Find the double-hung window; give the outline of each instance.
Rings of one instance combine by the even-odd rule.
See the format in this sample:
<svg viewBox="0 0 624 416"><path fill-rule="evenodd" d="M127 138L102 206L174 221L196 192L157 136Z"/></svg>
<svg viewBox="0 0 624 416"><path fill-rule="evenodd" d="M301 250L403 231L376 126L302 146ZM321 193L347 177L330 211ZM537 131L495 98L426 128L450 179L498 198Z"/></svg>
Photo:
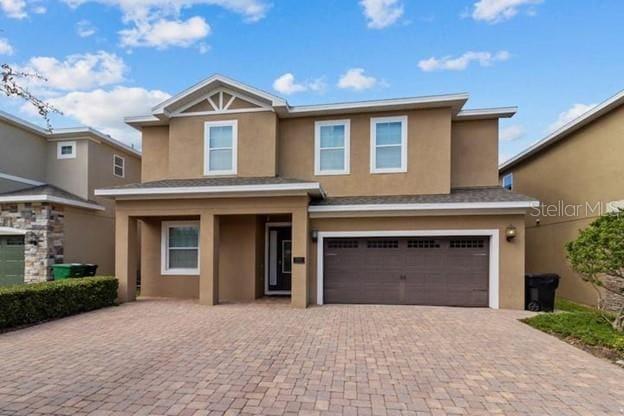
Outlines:
<svg viewBox="0 0 624 416"><path fill-rule="evenodd" d="M206 122L204 125L204 175L235 175L237 172L237 120L225 121Z"/></svg>
<svg viewBox="0 0 624 416"><path fill-rule="evenodd" d="M114 176L124 178L125 174L125 159L122 157L114 154L113 159L113 172Z"/></svg>
<svg viewBox="0 0 624 416"><path fill-rule="evenodd" d="M162 239L161 243L162 247L162 274L167 275L199 275L199 222L195 221L180 221L176 222L162 222Z"/></svg>
<svg viewBox="0 0 624 416"><path fill-rule="evenodd" d="M333 175L348 174L350 171L349 161L350 143L350 120L339 120L335 121L317 121L315 124L315 175Z"/></svg>
<svg viewBox="0 0 624 416"><path fill-rule="evenodd" d="M394 117L371 118L371 173L382 173L407 172L407 116Z"/></svg>

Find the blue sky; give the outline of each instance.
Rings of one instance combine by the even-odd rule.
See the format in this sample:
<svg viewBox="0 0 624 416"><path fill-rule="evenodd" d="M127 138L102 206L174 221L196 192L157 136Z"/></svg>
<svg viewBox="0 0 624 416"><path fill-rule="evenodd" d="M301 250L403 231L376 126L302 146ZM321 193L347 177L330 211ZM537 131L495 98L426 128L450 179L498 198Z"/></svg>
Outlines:
<svg viewBox="0 0 624 416"><path fill-rule="evenodd" d="M291 105L464 92L471 94L467 107L519 106L517 117L502 122L501 158L509 157L544 136L547 132L624 88L624 25L624 2L619 0L447 0L315 0L0 0L0 60L27 70L36 70L49 78L46 84L30 82L30 88L63 110L65 116L53 118L55 127L84 124L103 130L124 141L138 145L138 134L123 126L122 116L146 113L151 106L215 72L221 73L287 98ZM2 97L0 107L37 123L42 121L18 100Z"/></svg>

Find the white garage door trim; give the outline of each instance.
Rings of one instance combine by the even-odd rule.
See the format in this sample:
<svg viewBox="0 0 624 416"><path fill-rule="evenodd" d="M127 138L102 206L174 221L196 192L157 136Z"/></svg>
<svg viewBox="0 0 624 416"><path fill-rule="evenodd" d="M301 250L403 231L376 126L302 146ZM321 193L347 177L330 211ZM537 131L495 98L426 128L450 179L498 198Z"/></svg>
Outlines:
<svg viewBox="0 0 624 416"><path fill-rule="evenodd" d="M499 229L463 229L461 230L421 230L381 231L358 231L336 232L326 231L318 233L317 250L317 304L322 305L323 301L324 277L324 239L329 238L352 237L419 237L462 236L486 236L490 237L489 251L489 307L495 309L499 308Z"/></svg>

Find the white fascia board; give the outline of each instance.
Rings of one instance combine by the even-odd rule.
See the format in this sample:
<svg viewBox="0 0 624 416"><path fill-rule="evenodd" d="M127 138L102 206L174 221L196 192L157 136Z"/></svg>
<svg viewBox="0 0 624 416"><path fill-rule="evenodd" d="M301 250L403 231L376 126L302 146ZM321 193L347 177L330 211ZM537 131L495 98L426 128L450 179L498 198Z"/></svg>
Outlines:
<svg viewBox="0 0 624 416"><path fill-rule="evenodd" d="M105 142L113 147L117 148L137 157L141 158L142 154L135 149L97 130L87 127L75 127L73 128L63 128L55 129L50 133L48 133L48 137L55 139L69 137L68 136L72 137L76 135L84 135L87 137L98 139Z"/></svg>
<svg viewBox="0 0 624 416"><path fill-rule="evenodd" d="M56 203L76 207L97 210L102 211L106 209L105 207L97 204L58 197L47 195L17 195L13 196L0 196L0 203L20 203L43 202Z"/></svg>
<svg viewBox="0 0 624 416"><path fill-rule="evenodd" d="M218 82L246 92L251 95L255 95L263 98L271 102L273 106L286 106L287 104L283 98L279 97L232 79L219 74L215 74L204 80L196 84L176 95L166 100L152 108L152 114L162 114L166 112L165 108L185 97L214 82Z"/></svg>
<svg viewBox="0 0 624 416"><path fill-rule="evenodd" d="M24 235L28 232L26 230L14 228L12 227L0 227L0 235Z"/></svg>
<svg viewBox="0 0 624 416"><path fill-rule="evenodd" d="M492 202L470 203L416 203L394 204L364 204L342 205L330 205L310 206L307 210L311 213L329 213L352 212L410 211L425 211L448 210L476 210L481 209L485 210L492 209L527 209L539 207L539 201L513 201L511 202Z"/></svg>
<svg viewBox="0 0 624 416"><path fill-rule="evenodd" d="M463 110L458 113L454 118L458 120L465 120L488 119L509 118L514 116L517 112L518 108L516 107L502 107L498 108L478 109L473 109Z"/></svg>
<svg viewBox="0 0 624 416"><path fill-rule="evenodd" d="M298 116L302 116L309 113L319 113L337 111L343 111L347 112L358 111L363 111L375 109L388 110L389 107L395 107L415 105L423 105L434 104L447 105L451 106L456 103L460 107L468 100L469 96L467 93L454 94L430 96L415 97L381 100L377 100L317 105L295 106L287 108L286 118L289 115Z"/></svg>
<svg viewBox="0 0 624 416"><path fill-rule="evenodd" d="M127 196L134 197L168 195L172 195L231 194L269 192L281 192L310 191L317 195L324 196L323 191L319 183L295 183L293 184L277 184L253 185L204 186L190 187L170 187L148 188L99 189L95 190L95 196L121 197Z"/></svg>
<svg viewBox="0 0 624 416"><path fill-rule="evenodd" d="M0 119L10 124L28 131L32 133L45 136L45 135L50 134L48 130L8 113L0 110Z"/></svg>
<svg viewBox="0 0 624 416"><path fill-rule="evenodd" d="M35 186L40 186L45 184L45 183L38 181L30 179L4 173L0 172L0 179L3 179L15 182L22 183Z"/></svg>
<svg viewBox="0 0 624 416"><path fill-rule="evenodd" d="M499 165L499 172L507 170L519 162L529 157L547 147L551 144L556 142L562 139L588 124L601 116L618 107L624 103L624 90L613 96L552 133L505 162Z"/></svg>

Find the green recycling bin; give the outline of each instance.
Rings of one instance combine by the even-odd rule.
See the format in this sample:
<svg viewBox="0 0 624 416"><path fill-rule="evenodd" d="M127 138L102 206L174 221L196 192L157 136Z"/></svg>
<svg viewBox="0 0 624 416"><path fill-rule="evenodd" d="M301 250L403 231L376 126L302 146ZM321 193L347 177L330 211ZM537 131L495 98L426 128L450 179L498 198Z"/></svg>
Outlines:
<svg viewBox="0 0 624 416"><path fill-rule="evenodd" d="M75 263L64 263L62 264L56 264L52 265L52 272L54 280L62 280L70 278L80 277L84 276L85 272L85 268L83 265Z"/></svg>

